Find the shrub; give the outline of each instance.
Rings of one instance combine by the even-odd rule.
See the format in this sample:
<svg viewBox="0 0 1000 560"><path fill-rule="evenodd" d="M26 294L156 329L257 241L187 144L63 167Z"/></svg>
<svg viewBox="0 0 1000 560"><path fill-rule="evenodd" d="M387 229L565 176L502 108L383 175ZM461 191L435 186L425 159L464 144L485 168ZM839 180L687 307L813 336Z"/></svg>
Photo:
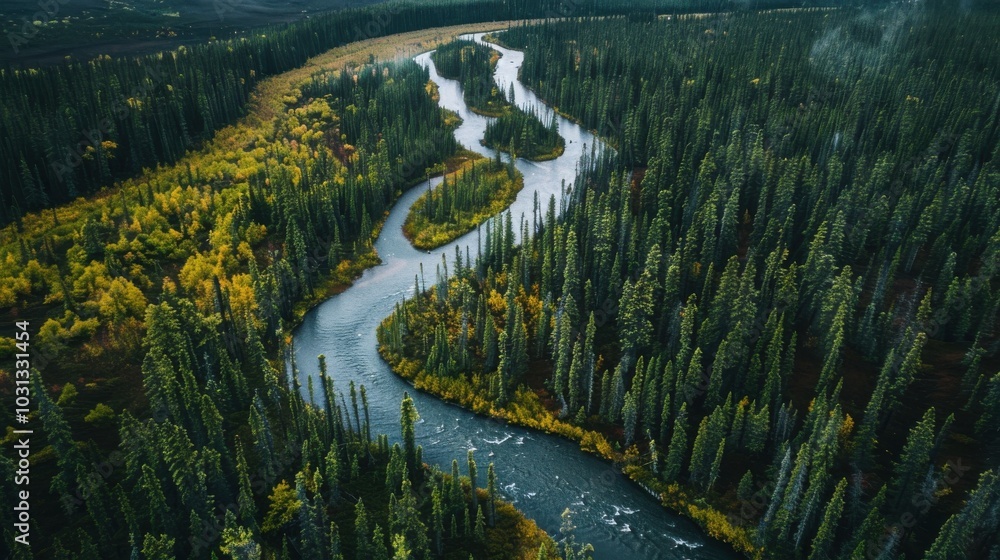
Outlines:
<svg viewBox="0 0 1000 560"><path fill-rule="evenodd" d="M110 407L102 403L98 403L84 418L85 422L93 424L97 424L101 425L109 423L114 420L116 415Z"/></svg>
<svg viewBox="0 0 1000 560"><path fill-rule="evenodd" d="M66 383L63 387L57 402L58 405L65 406L72 404L78 395L78 391L73 383Z"/></svg>

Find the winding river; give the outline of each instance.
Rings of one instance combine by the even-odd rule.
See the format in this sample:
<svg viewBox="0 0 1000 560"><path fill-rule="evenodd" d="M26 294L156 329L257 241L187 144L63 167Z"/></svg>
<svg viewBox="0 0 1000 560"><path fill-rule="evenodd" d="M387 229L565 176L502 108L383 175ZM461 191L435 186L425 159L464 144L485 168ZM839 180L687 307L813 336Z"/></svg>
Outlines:
<svg viewBox="0 0 1000 560"><path fill-rule="evenodd" d="M567 507L573 512L576 541L593 543L596 558L641 559L705 559L738 558L731 548L709 538L693 523L660 507L659 502L604 461L582 452L575 442L481 417L416 390L390 370L377 353L376 326L392 312L394 305L413 294L414 279L422 262L428 283L434 282L434 271L444 253L451 262L456 246L476 248L475 231L429 254L414 249L400 232L409 208L426 188L416 187L403 194L393 208L375 245L383 264L366 271L350 288L310 310L294 334L296 359L301 375L318 375L317 356L325 353L337 386L343 391L350 379L367 387L374 431L399 440L399 404L405 390L411 393L421 418L416 431L425 461L448 471L454 457L463 465L467 449L473 449L484 473L486 463L493 461L505 497L550 534L558 537L562 513ZM560 132L566 140L566 152L555 160L537 163L520 159L515 164L524 176L524 187L511 207L516 227L521 214L530 218L535 190L544 204L553 193L558 197L562 183L571 184L582 152L598 141L592 134L567 119L557 116ZM462 145L491 157L495 152L480 145L488 119L471 112L465 105L458 82L439 77L427 52L414 58L428 69L440 92L440 105L458 113L464 121L454 134ZM503 54L496 68L496 81L506 92L512 83L516 103L525 109L533 107L545 123L554 112L518 81L517 75L524 53L490 45ZM467 36L482 42L483 33Z"/></svg>

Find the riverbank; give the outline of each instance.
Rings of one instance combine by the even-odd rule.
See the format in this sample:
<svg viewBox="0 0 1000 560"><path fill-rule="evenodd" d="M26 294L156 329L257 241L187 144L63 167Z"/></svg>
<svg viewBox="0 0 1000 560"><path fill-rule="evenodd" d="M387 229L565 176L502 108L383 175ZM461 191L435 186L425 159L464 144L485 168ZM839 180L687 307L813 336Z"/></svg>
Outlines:
<svg viewBox="0 0 1000 560"><path fill-rule="evenodd" d="M426 371L421 361L392 350L387 340L395 315L384 320L379 330L379 354L394 373L410 382L415 388L480 415L514 425L560 436L577 444L582 451L594 455L611 463L637 485L656 497L664 508L687 517L694 522L709 536L727 544L744 556L757 560L763 558L764 550L754 545L751 532L744 528L733 525L727 515L708 502L694 490L682 484L664 482L653 472L641 464L639 451L634 445L621 452L620 443L609 438L609 433L585 428L560 418L559 411L545 406L543 392L522 386L517 389L506 405L500 406L485 397L491 393L490 383L484 375L441 377ZM405 315L413 320L413 310L407 310Z"/></svg>
<svg viewBox="0 0 1000 560"><path fill-rule="evenodd" d="M529 91L550 108L554 113L579 126L585 127L584 123L576 117L561 110L531 86L523 82L519 82L528 91ZM493 32L483 35L483 41L508 49L517 49L505 42L502 38L501 32ZM619 147L612 138L601 136L597 130L591 129L586 129L592 134L608 145L617 150ZM520 81L520 68L518 74L518 80ZM543 160L533 160L536 161L545 161Z"/></svg>
<svg viewBox="0 0 1000 560"><path fill-rule="evenodd" d="M298 302L293 311L293 318L287 322L283 332L286 341L290 341L292 333L311 309L332 297L341 293L350 287L365 271L383 263L373 243L381 234L385 221L384 217L375 226L370 237L363 246L367 249L353 258L343 260L324 278L314 292ZM465 150L461 150L443 163L435 167L435 171L427 176L426 181L455 172L464 166L470 156ZM425 178L412 181L397 192L397 196L423 182ZM451 112L450 122L460 123L460 119Z"/></svg>

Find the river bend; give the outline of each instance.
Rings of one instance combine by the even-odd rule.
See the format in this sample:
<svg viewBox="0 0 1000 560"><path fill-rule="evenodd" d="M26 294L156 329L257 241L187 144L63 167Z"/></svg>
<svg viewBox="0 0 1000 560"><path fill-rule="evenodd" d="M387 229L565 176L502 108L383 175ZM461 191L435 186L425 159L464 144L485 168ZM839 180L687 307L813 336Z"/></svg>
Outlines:
<svg viewBox="0 0 1000 560"><path fill-rule="evenodd" d="M372 430L399 440L399 405L405 390L410 392L421 417L416 433L425 461L448 471L453 458L463 464L467 449L474 449L483 473L488 462L493 461L505 497L557 539L563 510L572 509L577 542L592 542L598 559L714 559L738 557L729 547L707 537L694 523L661 507L657 500L604 461L581 451L575 442L478 416L428 394L418 392L391 371L377 352L376 328L401 300L413 295L414 281L422 262L428 285L434 281L434 271L444 253L452 261L456 246L476 252L477 232L472 232L430 254L414 249L400 231L410 206L426 190L424 185L406 191L392 208L375 246L384 264L367 270L350 288L313 308L293 334L297 365L301 376L318 376L317 355L325 354L337 388L343 392L350 380L366 386L372 415ZM558 199L562 184L572 184L582 152L600 141L578 125L557 115L559 131L566 141L566 153L554 160L538 163L520 159L515 164L524 176L524 188L510 207L516 228L522 214L530 220L536 190L544 207L553 193ZM479 144L489 119L471 112L464 103L459 82L439 77L428 52L415 57L416 62L428 68L440 91L440 105L459 114L464 121L454 133L463 146L492 157L495 151ZM533 108L545 123L554 112L516 79L524 53L490 45L502 54L494 76L504 92L513 84L515 102L524 109ZM483 33L465 37L482 42Z"/></svg>

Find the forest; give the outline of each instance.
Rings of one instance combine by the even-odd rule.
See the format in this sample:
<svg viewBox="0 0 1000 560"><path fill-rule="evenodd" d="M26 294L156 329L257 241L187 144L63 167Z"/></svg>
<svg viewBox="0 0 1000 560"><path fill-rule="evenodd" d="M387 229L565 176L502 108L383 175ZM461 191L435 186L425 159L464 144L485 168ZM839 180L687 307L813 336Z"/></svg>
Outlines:
<svg viewBox="0 0 1000 560"><path fill-rule="evenodd" d="M492 216L501 212L508 207L523 186L523 179L511 161L505 164L501 161L498 153L496 158L484 158L479 156L469 161L451 173L444 176L441 184L433 188L428 185L428 189L411 207L402 231L417 249L430 250L441 246L472 230Z"/></svg>
<svg viewBox="0 0 1000 560"><path fill-rule="evenodd" d="M176 163L187 151L201 147L216 131L246 114L252 103L254 87L266 78L301 66L310 58L338 46L407 31L474 22L503 21L527 17L560 17L623 13L635 9L677 12L705 9L695 0L654 1L512 0L441 0L414 2L396 0L367 7L333 11L288 24L261 27L230 39L197 42L171 50L135 56L97 56L88 60L68 60L39 67L23 68L7 63L0 73L0 227L30 212L61 205L163 164ZM30 7L38 23L16 18L7 38L13 47L28 49L34 42L56 41L79 25L96 26L105 20L85 21L63 26L62 20L79 16L60 1L53 14L33 2ZM213 6L231 15L244 7L244 0L218 0ZM121 34L104 28L84 32L78 38L86 44L88 35L105 36ZM136 22L121 22L115 26L134 30L130 37L146 33ZM718 0L716 8L730 7L735 0ZM11 17L19 16L24 7L11 6ZM768 0L767 5L794 4L786 0Z"/></svg>
<svg viewBox="0 0 1000 560"><path fill-rule="evenodd" d="M427 469L414 439L417 411L408 396L401 403L399 445L371 431L365 386L334 387L337 366L319 358L319 383L300 384L297 368L281 366L288 349L284 333L310 302L328 296L379 259L370 246L388 207L403 189L423 180L430 169L447 169L458 148L451 131L454 121L427 95L428 72L412 61L377 63L432 40L436 33L416 33L362 48L334 50L303 69L262 82L258 108L240 125L221 133L203 150L124 183L106 195L28 215L2 232L0 290L6 325L16 319L34 321L32 391L38 407L31 417L39 426L32 476L36 520L31 547L14 547L15 558L277 558L514 558L559 557L552 540L497 495L498 482L491 463L480 473L471 454L445 474ZM3 493L14 495L14 464L6 452L0 459ZM3 510L4 542L13 543L13 510ZM13 360L15 340L4 337L0 354ZM4 394L12 393L11 374L3 373ZM5 425L13 425L12 409L4 408Z"/></svg>
<svg viewBox="0 0 1000 560"><path fill-rule="evenodd" d="M521 80L560 111L605 137L614 150L594 150L560 200L536 201L533 215L490 222L477 257L456 261L431 285L403 304L380 326L381 353L395 370L421 387L484 414L571 437L586 449L616 461L634 479L748 556L766 558L992 558L1000 554L996 419L1000 413L1000 340L996 328L1000 305L1000 130L1000 47L996 12L955 13L898 7L878 15L862 10L809 10L664 18L654 21L619 18L518 25L496 36L507 47L525 50Z"/></svg>
<svg viewBox="0 0 1000 560"><path fill-rule="evenodd" d="M378 328L379 353L412 386L485 416L563 436L622 471L662 504L748 557L801 559L1000 558L1000 356L1000 33L1000 13L978 3L819 7L790 2L439 0L343 10L166 51L0 70L0 394L13 401L17 323L31 323L32 547L13 547L13 558L94 559L496 558L588 560L594 549L575 542L568 516L561 535L547 534L503 497L503 473L471 450L442 470L424 464L419 413L409 392L399 402L398 433L374 434L369 385L338 380L345 367L320 356L296 364L292 331L308 312L383 260L373 245L402 192L444 175L412 208L404 232L417 247L434 248L480 226L479 250L442 258L434 281L414 277L413 291ZM499 157L475 159L454 139L457 116L439 108L430 73L409 57L431 50L439 73L460 81L469 104L491 118L484 143L513 156L545 161L563 152L558 125L518 109L492 78L498 51L453 36L488 31L502 45L526 52L519 79L558 111L604 139L579 162L577 180L547 201L535 195L532 215L497 217L523 187L524 177ZM0 453L0 493L16 496L14 454ZM3 407L5 448L17 442L12 407ZM14 510L0 510L4 543L13 543Z"/></svg>

